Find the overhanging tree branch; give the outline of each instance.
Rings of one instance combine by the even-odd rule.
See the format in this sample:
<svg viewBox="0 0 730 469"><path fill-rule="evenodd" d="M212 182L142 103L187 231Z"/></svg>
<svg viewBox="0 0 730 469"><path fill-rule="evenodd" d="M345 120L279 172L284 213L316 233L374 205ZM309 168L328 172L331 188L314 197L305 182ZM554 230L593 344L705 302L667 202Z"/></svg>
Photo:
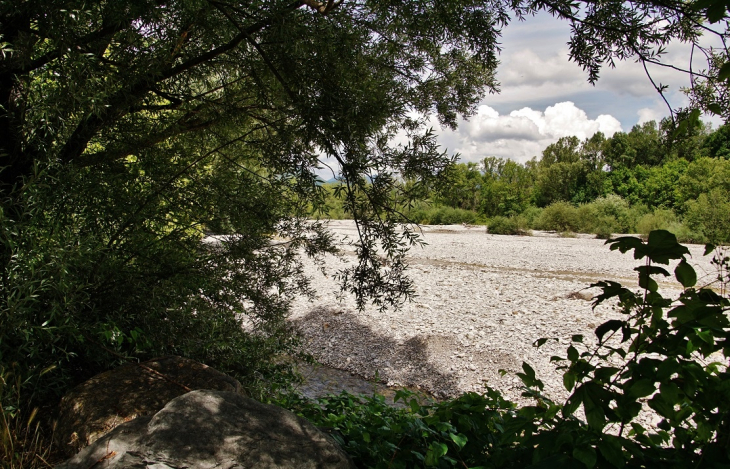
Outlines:
<svg viewBox="0 0 730 469"><path fill-rule="evenodd" d="M233 50L249 36L265 28L270 25L272 18L265 18L246 28L228 42L205 53L199 55L161 72L151 73L137 80L131 85L116 92L109 98L104 106L100 106L97 112L87 114L81 121L59 152L59 159L64 163L68 164L74 162L85 150L92 137L105 127L129 113L135 104L154 88L156 84L182 74ZM289 10L299 8L303 3L295 2L287 6Z"/></svg>

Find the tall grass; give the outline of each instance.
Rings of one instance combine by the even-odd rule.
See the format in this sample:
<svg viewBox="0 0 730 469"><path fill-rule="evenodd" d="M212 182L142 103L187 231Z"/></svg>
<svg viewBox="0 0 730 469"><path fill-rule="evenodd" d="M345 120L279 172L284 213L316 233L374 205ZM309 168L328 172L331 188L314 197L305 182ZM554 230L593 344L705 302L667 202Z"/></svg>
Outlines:
<svg viewBox="0 0 730 469"><path fill-rule="evenodd" d="M0 467L7 469L30 469L49 468L54 466L50 463L52 452L52 436L48 430L43 428L38 417L38 407L27 411L21 407L20 391L21 387L21 381L14 372L0 368Z"/></svg>

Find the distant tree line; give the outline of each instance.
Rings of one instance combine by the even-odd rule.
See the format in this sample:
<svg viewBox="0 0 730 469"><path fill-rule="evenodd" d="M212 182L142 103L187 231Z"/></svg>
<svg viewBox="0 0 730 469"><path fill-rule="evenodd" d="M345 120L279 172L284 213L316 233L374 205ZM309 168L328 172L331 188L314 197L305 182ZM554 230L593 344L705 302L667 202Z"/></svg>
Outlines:
<svg viewBox="0 0 730 469"><path fill-rule="evenodd" d="M422 195L422 203L404 208L404 216L414 222L432 224L459 223L485 223L496 233L514 234L533 229L545 229L566 232L589 232L608 237L612 233L647 233L653 229L669 229L686 242L730 242L730 125L724 125L713 131L703 124L692 126L676 126L669 118L660 122L650 121L609 137L600 132L582 141L574 136L561 138L546 148L539 159L535 157L522 164L509 159L490 156L477 163L458 163L450 166L443 176L441 185ZM341 211L335 208L328 213L337 218Z"/></svg>

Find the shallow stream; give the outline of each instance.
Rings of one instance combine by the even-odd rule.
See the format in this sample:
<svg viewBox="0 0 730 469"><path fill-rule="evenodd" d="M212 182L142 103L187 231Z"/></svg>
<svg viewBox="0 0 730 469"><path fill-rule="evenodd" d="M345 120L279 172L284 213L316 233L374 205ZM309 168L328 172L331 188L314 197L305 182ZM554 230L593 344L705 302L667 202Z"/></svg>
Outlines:
<svg viewBox="0 0 730 469"><path fill-rule="evenodd" d="M429 400L436 400L421 390L394 386L390 387L379 382L367 380L352 373L319 364L312 365L299 361L297 368L304 378L304 382L297 387L298 392L305 397L312 399L323 397L332 394L338 394L343 391L356 395L361 394L369 398L375 393L385 397L387 403L401 407L402 402L394 403L395 394L398 390L405 389L413 392L422 399Z"/></svg>

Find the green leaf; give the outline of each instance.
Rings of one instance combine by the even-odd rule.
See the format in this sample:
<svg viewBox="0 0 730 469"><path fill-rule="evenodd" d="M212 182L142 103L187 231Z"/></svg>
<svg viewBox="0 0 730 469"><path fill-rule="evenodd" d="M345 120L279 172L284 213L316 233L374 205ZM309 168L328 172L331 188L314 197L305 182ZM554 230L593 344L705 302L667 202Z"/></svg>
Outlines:
<svg viewBox="0 0 730 469"><path fill-rule="evenodd" d="M647 275L639 274L639 282L638 280L639 287L647 290L650 292L656 292L658 289L658 285L656 281Z"/></svg>
<svg viewBox="0 0 730 469"><path fill-rule="evenodd" d="M639 398L647 396L652 394L656 389L654 382L648 379L644 378L636 381L630 384L627 390L627 394L633 398Z"/></svg>
<svg viewBox="0 0 730 469"><path fill-rule="evenodd" d="M562 412L563 417L566 418L570 417L579 407L583 399L584 391L583 386L579 386L568 399L563 407Z"/></svg>
<svg viewBox="0 0 730 469"><path fill-rule="evenodd" d="M690 253L687 247L678 243L675 235L667 230L655 230L650 232L647 243L649 250L647 254L652 261L663 264L668 264L670 259L681 259L685 255L689 255Z"/></svg>
<svg viewBox="0 0 730 469"><path fill-rule="evenodd" d="M524 373L515 373L522 381L526 387L537 387L541 390L545 387L542 381L536 378L535 371L530 365L523 361L522 366Z"/></svg>
<svg viewBox="0 0 730 469"><path fill-rule="evenodd" d="M525 362L522 363L522 368L525 374L529 379L534 380L536 376L534 369L528 364Z"/></svg>
<svg viewBox="0 0 730 469"><path fill-rule="evenodd" d="M655 275L660 274L666 277L671 275L666 269L661 267L652 265L646 266L640 266L633 269L638 272L642 275Z"/></svg>
<svg viewBox="0 0 730 469"><path fill-rule="evenodd" d="M605 414L602 408L598 406L592 405L588 405L586 400L584 402L584 409L587 421L590 427L596 430L601 431L606 424L606 419Z"/></svg>
<svg viewBox="0 0 730 469"><path fill-rule="evenodd" d="M595 378L601 381L607 381L621 369L614 367L601 367L596 369L594 373Z"/></svg>
<svg viewBox="0 0 730 469"><path fill-rule="evenodd" d="M421 410L421 406L419 404L416 399L411 399L409 402L409 406L411 410L413 413L417 413Z"/></svg>
<svg viewBox="0 0 730 469"><path fill-rule="evenodd" d="M674 409L675 402L668 402L664 396L660 394L655 394L648 402L649 407L653 409L658 412L658 414L666 418L672 419L676 414L675 407Z"/></svg>
<svg viewBox="0 0 730 469"><path fill-rule="evenodd" d="M449 435L452 440L457 445L459 449L461 449L465 446L468 441L468 439L465 435L461 434L457 434L451 433Z"/></svg>
<svg viewBox="0 0 730 469"><path fill-rule="evenodd" d="M697 276L695 271L693 267L687 263L685 259L682 259L675 269L675 275L678 281L682 284L684 288L688 288L692 287L696 284L697 280Z"/></svg>
<svg viewBox="0 0 730 469"><path fill-rule="evenodd" d="M724 19L726 15L726 9L725 5L721 2L716 0L717 1L712 2L708 8L706 14L707 19L713 24L718 22ZM721 72L724 67L725 63L721 68Z"/></svg>
<svg viewBox="0 0 730 469"><path fill-rule="evenodd" d="M534 347L538 347L538 348L545 344L548 340L548 338L538 338L533 344Z"/></svg>
<svg viewBox="0 0 730 469"><path fill-rule="evenodd" d="M595 449L589 446L580 446L573 449L573 457L584 464L590 469L590 468L594 467L597 461L597 455Z"/></svg>
<svg viewBox="0 0 730 469"><path fill-rule="evenodd" d="M583 405L587 421L590 427L601 432L606 423L606 417L603 409L603 405L607 405L609 401L605 398L609 395L600 385L590 380L581 387L584 389L583 396Z"/></svg>
<svg viewBox="0 0 730 469"><path fill-rule="evenodd" d="M567 391L572 391L573 388L576 382L577 376L574 372L568 371L563 374L563 384Z"/></svg>
<svg viewBox="0 0 730 469"><path fill-rule="evenodd" d="M605 244L610 244L610 250L618 250L622 253L625 253L630 250L633 249L641 251L644 246L643 242L640 238L636 237L630 237L620 237L613 239L607 240ZM636 259L640 259L642 257L635 257Z"/></svg>
<svg viewBox="0 0 730 469"><path fill-rule="evenodd" d="M371 435L367 432L363 432L362 435L362 439L367 443L369 443L371 441L370 436Z"/></svg>
<svg viewBox="0 0 730 469"><path fill-rule="evenodd" d="M429 447L425 456L425 466L437 466L439 459L443 456L447 454L448 448L445 444L436 442L432 442Z"/></svg>
<svg viewBox="0 0 730 469"><path fill-rule="evenodd" d="M671 382L667 382L660 385L660 393L667 401L672 402L678 402L680 397L679 398L681 391L677 385Z"/></svg>
<svg viewBox="0 0 730 469"><path fill-rule="evenodd" d="M602 439L597 444L598 449L605 459L615 467L620 468L624 467L626 462L622 450L622 446L619 439L612 435L602 435Z"/></svg>
<svg viewBox="0 0 730 469"><path fill-rule="evenodd" d="M711 253L716 249L716 246L713 244L709 243L705 245L704 256L706 256Z"/></svg>
<svg viewBox="0 0 730 469"><path fill-rule="evenodd" d="M721 105L717 103L712 103L707 106L707 109L711 112L716 115L721 116L723 115L723 109Z"/></svg>
<svg viewBox="0 0 730 469"><path fill-rule="evenodd" d="M575 362L579 359L579 355L577 350L574 346L570 345L567 351L567 354L568 358L571 362Z"/></svg>
<svg viewBox="0 0 730 469"><path fill-rule="evenodd" d="M596 328L595 333L600 343L602 343L604 336L609 332L613 332L619 329L624 325L624 321L618 320L609 320Z"/></svg>
<svg viewBox="0 0 730 469"><path fill-rule="evenodd" d="M714 339L713 335L710 331L695 329L696 336L706 343L710 344L714 344Z"/></svg>

